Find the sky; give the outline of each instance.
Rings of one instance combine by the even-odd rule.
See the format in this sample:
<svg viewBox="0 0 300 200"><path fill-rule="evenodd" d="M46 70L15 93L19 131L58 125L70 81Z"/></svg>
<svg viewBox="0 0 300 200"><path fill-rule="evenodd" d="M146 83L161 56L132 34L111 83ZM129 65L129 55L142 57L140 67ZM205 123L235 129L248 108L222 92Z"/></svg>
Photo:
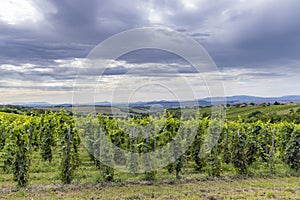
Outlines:
<svg viewBox="0 0 300 200"><path fill-rule="evenodd" d="M14 0L0 0L0 104L23 102L71 103L74 99L74 88L80 90L76 95L82 95L84 102L103 101L139 101L200 98L209 96L213 94L207 87L207 80L204 78L217 71L203 71L199 73L187 60L179 55L159 49L143 49L126 53L114 60L110 60L110 65L105 67L105 73L101 64L105 58L98 62L99 68L90 69L81 75L80 70L93 49L103 42L114 36L128 30L150 27L163 28L175 31L195 41L204 48L211 59L222 79L222 89L226 96L239 95L272 96L294 95L299 94L300 78L300 0L225 0L221 1L199 0L136 0L108 1L90 0L86 1L78 0L28 0L24 1ZM116 49L125 45L132 45L125 40L114 47ZM94 91L92 96L85 95L84 90L88 92ZM87 82L78 83L78 76ZM151 35L137 36L137 43L140 37L152 37ZM179 43L176 49L181 48Z"/></svg>

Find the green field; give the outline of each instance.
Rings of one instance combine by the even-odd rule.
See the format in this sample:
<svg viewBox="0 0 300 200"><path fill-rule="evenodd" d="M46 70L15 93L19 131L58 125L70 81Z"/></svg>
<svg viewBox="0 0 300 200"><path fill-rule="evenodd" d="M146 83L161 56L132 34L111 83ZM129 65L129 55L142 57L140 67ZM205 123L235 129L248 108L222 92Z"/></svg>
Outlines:
<svg viewBox="0 0 300 200"><path fill-rule="evenodd" d="M66 186L57 184L47 185L33 185L27 188L18 190L7 187L1 189L0 198L3 199L117 199L124 199L128 200L139 199L196 199L194 200L203 199L268 199L300 199L300 189L299 178L291 177L279 178L281 177L271 177L265 178L234 179L226 178L210 180L185 180L173 182L164 182L150 183L146 182L134 183L120 183L98 184L74 184Z"/></svg>
<svg viewBox="0 0 300 200"><path fill-rule="evenodd" d="M227 108L226 113L226 117L229 119L237 119L238 116L241 116L242 118L246 117L250 114L254 112L259 111L266 114L273 113L275 113L279 115L284 114L288 114L292 108L295 111L300 108L300 105L272 105L270 106L265 106L267 107L259 106L254 106L240 107L242 108L236 107L231 107Z"/></svg>
<svg viewBox="0 0 300 200"><path fill-rule="evenodd" d="M240 117L245 118L251 113L259 111L265 114L270 114L275 113L279 115L284 114L288 114L292 108L295 111L300 108L300 104L292 105L287 104L285 105L281 105L259 106L252 106L240 107L234 106L226 107L226 118L229 119L237 119L239 115ZM122 116L126 115L129 111L134 114L143 114L148 112L148 108L136 107L127 108L125 107L113 107L99 106L95 106L95 112L107 115L111 115L112 114L118 116ZM175 110L179 110L184 113L186 112L191 113L196 113L196 109L195 108L183 107L184 108L172 109ZM211 113L212 109L211 107L200 107L199 112L203 114L204 113L208 114ZM42 109L49 110L58 111L63 108L61 107L55 107L51 108L44 108ZM63 109L65 109L70 112L72 111L72 107L67 107ZM79 108L84 110L86 108L86 110L90 109L91 107L81 107Z"/></svg>
<svg viewBox="0 0 300 200"><path fill-rule="evenodd" d="M104 178L102 168L97 167L82 142L78 147L79 163L72 178L71 184L62 184L61 175L61 149L60 142L64 140L57 134L67 134L63 132L59 133L63 126L54 131L50 128L48 134L55 135L56 144L51 147L53 158L51 162L42 160L41 149L30 151L29 182L26 187L17 187L11 168L8 172L0 168L0 199L300 199L300 184L299 171L292 169L282 159L285 150L279 144L285 130L280 122L262 124L254 122L236 122L239 116L243 119L247 119L250 114L258 111L266 115L288 115L292 110L298 114L293 116L298 118L300 105L274 105L270 106L252 106L242 107L232 106L226 108L229 136L234 139L236 126L245 131L243 136L251 143L244 143L251 146L242 147L245 152L252 148L254 143L267 142L264 149L261 145L254 155L258 157L253 163L249 164L246 174L241 174L238 167L234 166L233 153L230 162L225 162L223 156L231 152L236 148L234 140L229 141L232 151L220 151L222 162L216 164L206 158L207 165L199 171L191 155L185 154L185 160L179 177L176 177L174 169L170 174L166 168L159 169L150 181L145 174L135 174L127 172L115 171L113 180L109 181ZM22 124L15 121L35 123L43 115L30 116L0 112L1 129L6 128L7 133L19 135L9 123L19 126L20 130L24 128ZM273 171L270 170L270 159L263 161L263 155L257 152L264 152L265 148L271 149L271 140L274 126L278 129L275 139L275 151L272 155ZM127 114L123 108L114 108L112 113L110 107L96 107L96 112L108 115L113 113L119 116ZM46 113L44 117L53 120L55 127L61 125L55 118L62 119L63 113L55 115ZM268 130L263 137L259 134L264 134L263 130L259 131L256 139L250 136L257 125L264 127ZM132 113L147 113L146 108L131 108ZM207 114L211 112L211 107L200 108L200 113ZM181 112L196 113L197 109L183 108ZM111 125L109 134L121 133ZM299 123L287 122L297 130L299 130ZM220 172L217 176L210 174L214 167ZM35 124L38 131L34 133L39 135L43 132L38 127L42 124ZM12 140L6 140L1 143L7 144L16 142ZM218 159L218 153L211 155ZM107 123L112 123L111 119L107 118ZM175 122L173 118L169 118L170 122ZM51 109L60 110L61 108L57 107ZM72 119L71 115L65 119ZM68 123L61 123L66 127ZM269 149L266 154L271 155ZM0 163L4 163L1 156ZM48 121L42 126L47 126ZM29 132L21 132L25 135ZM281 133L279 128L283 128ZM224 139L220 144L224 144ZM15 145L15 149L19 148Z"/></svg>
<svg viewBox="0 0 300 200"><path fill-rule="evenodd" d="M261 175L242 177L225 171L221 177L217 178L210 177L203 173L194 173L192 168L186 167L183 172L182 179L176 179L174 174L170 174L163 170L158 172L156 180L152 181L144 181L144 174L135 175L128 173L117 172L114 182L105 182L101 177L100 172L91 161L86 150L82 146L80 149L80 156L82 159L82 164L77 170L72 184L68 185L63 185L59 179L57 166L58 158L56 153L54 159L51 163L41 161L39 153L34 153L30 170L30 185L25 188L18 188L12 180L12 175L8 174L0 173L0 199L300 199L300 177L290 176L284 165L280 168L276 169L277 175L264 175L264 171L269 169L262 169Z"/></svg>

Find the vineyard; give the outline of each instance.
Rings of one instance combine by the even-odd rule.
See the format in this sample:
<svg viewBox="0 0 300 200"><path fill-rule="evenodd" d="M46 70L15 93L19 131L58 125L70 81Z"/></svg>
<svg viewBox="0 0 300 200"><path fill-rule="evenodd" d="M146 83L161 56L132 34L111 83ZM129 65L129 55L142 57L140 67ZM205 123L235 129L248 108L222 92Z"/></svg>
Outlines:
<svg viewBox="0 0 300 200"><path fill-rule="evenodd" d="M123 176L123 181L127 177L143 176L145 180L151 181L168 174L178 179L187 174L212 177L218 177L228 175L238 175L245 176L259 174L282 174L299 175L300 163L300 125L290 121L282 121L273 123L260 121L248 122L240 118L235 121L227 121L221 126L216 125L217 121L206 117L184 120L165 111L163 116L157 117L136 117L121 119L101 115L81 117L77 121L81 126L76 126L74 117L62 109L59 113L48 111L41 115L33 112L29 115L21 115L4 113L0 113L0 149L1 155L0 164L2 177L11 177L21 188L31 183L31 175L40 166L45 166L39 171L47 171L47 166L63 184L71 184L76 175L89 167L94 169L100 181L110 182ZM168 166L162 166L153 159L153 155L158 160L165 158L169 161ZM76 182L82 181L77 175ZM169 151L165 151L163 147L168 147Z"/></svg>

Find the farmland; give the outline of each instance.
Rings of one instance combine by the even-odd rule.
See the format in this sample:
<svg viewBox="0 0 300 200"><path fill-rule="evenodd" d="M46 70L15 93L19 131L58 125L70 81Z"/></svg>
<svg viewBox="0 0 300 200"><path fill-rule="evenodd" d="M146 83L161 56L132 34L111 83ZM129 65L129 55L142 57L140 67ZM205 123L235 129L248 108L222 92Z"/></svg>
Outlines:
<svg viewBox="0 0 300 200"><path fill-rule="evenodd" d="M27 114L0 113L1 138L0 143L1 147L0 174L1 198L46 198L55 199L59 198L80 199L84 198L115 199L146 199L150 198L163 199L217 199L232 198L241 199L248 198L253 199L276 198L280 199L289 198L299 198L299 170L300 166L299 147L299 105L278 105L263 107L259 106L239 107L227 107L227 121L218 129L218 121L209 118L210 107L200 109L199 119L190 119L184 120L178 113L176 109L171 109L158 117L143 115L125 119L110 117L100 114L96 118L91 116L80 117L83 123L81 127L75 125L74 117L68 112L62 110L53 112L49 111L39 112L33 110ZM163 168L156 167L155 162L148 166L144 161L131 156L146 154L169 145L171 153L167 154L157 154L157 159L167 157L173 161ZM208 144L210 136L214 136L217 132L218 136L212 148L200 156L202 146ZM124 154L114 150L101 141L106 139L127 152L137 152L137 154ZM88 128L92 134L86 135L82 127ZM190 135L192 128L197 127L194 135ZM182 112L192 112L191 108L185 108ZM185 145L189 145L187 149L178 153ZM135 138L128 134L130 130L134 132ZM149 127L145 130L137 128L141 126ZM258 111L260 115L252 115ZM272 121L267 119L273 115ZM119 171L114 168L124 169Z"/></svg>

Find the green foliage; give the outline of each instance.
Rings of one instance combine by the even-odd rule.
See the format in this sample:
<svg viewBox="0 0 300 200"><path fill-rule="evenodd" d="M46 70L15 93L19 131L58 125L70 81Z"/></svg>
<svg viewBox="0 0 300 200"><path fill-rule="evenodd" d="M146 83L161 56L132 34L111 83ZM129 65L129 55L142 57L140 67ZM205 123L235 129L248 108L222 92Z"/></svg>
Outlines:
<svg viewBox="0 0 300 200"><path fill-rule="evenodd" d="M222 164L221 162L222 158L221 154L223 150L223 146L224 134L222 127L222 123L220 121L216 120L210 120L209 128L208 129L206 133L206 143L209 147L207 154L208 160L208 171L209 175L214 176L220 176L222 171Z"/></svg>
<svg viewBox="0 0 300 200"><path fill-rule="evenodd" d="M174 160L175 158L175 162L173 163L176 174L176 178L179 179L180 177L179 173L180 173L183 167L184 158L183 154L186 152L183 152L183 140L180 139L183 139L179 137L182 135L177 135L177 132L179 128L179 123L172 118L172 117L167 119L167 125L166 129L170 131L172 136L174 137L176 134L178 137L173 139L171 143L171 147L173 155L171 155Z"/></svg>
<svg viewBox="0 0 300 200"><path fill-rule="evenodd" d="M38 151L39 149L40 144L40 140L41 126L40 127L41 120L40 116L36 114L32 113L31 114L31 124L29 130L29 135L30 149L34 151Z"/></svg>
<svg viewBox="0 0 300 200"><path fill-rule="evenodd" d="M223 147L222 160L225 162L223 163L229 164L231 160L231 154L229 146L230 147L229 141L231 141L231 138L229 138L228 128L226 124L225 123L225 128L224 126L223 132L222 134L224 138L222 143Z"/></svg>
<svg viewBox="0 0 300 200"><path fill-rule="evenodd" d="M256 160L258 156L258 145L259 141L257 141L257 137L259 133L259 132L252 129L252 131L248 130L248 132L246 136L246 148L245 153L246 161L248 166L252 165Z"/></svg>
<svg viewBox="0 0 300 200"><path fill-rule="evenodd" d="M205 156L201 155L201 148L204 142L205 136L205 132L208 126L209 121L208 118L204 118L204 119L200 121L197 129L197 133L195 136L195 138L191 146L191 155L196 164L196 169L197 171L201 171L205 166L206 164L206 160Z"/></svg>
<svg viewBox="0 0 300 200"><path fill-rule="evenodd" d="M210 155L208 157L208 163L209 161L208 168L208 174L211 176L215 176L217 177L221 175L222 171L222 167L221 158L218 149L218 147L214 147L211 151Z"/></svg>
<svg viewBox="0 0 300 200"><path fill-rule="evenodd" d="M184 115L179 114L178 109L171 113L167 111L161 116L141 116L123 119L108 117L102 115L81 117L75 122L82 126L76 126L73 116L64 111L57 112L33 113L26 115L20 115L4 113L0 113L0 164L7 173L13 173L18 185L25 186L28 182L28 173L32 151L39 151L43 160L52 161L54 148L58 149L60 163L59 167L61 181L66 184L71 183L76 169L80 164L78 150L80 143L80 135L83 139L84 146L88 148L91 158L101 173L101 177L107 181L113 181L115 174L115 167L121 167L134 173L143 173L146 180L154 180L156 176L155 168L158 164L153 156L159 158L166 157L170 163L166 168L170 172L176 171L176 177L180 178L183 167L190 166L191 161L196 163L196 170L202 171L206 170L209 176L222 176L224 166L228 171L232 166L241 174L252 172L254 167L259 165L272 167L280 162L284 161L291 169L299 171L299 144L299 126L295 119L299 112L291 112L292 117L278 123L274 117L273 120L255 120L253 115L250 121L241 117L236 121L226 121L224 125L216 120L207 118L193 119L184 119ZM155 150L162 150L165 146L169 150L168 154L159 153ZM279 109L282 105L275 106Z"/></svg>
<svg viewBox="0 0 300 200"><path fill-rule="evenodd" d="M290 140L287 144L284 154L284 161L289 165L291 169L298 171L300 168L300 130L295 130L292 134Z"/></svg>
<svg viewBox="0 0 300 200"><path fill-rule="evenodd" d="M55 131L57 123L56 120L56 114L51 112L45 114L41 116L40 135L40 153L44 161L48 161L51 162L53 157L52 153L52 149L55 145L56 144L55 137L56 139Z"/></svg>
<svg viewBox="0 0 300 200"><path fill-rule="evenodd" d="M285 150L288 143L289 143L291 136L294 131L295 127L295 124L291 123L284 122L280 122L278 125L278 129L280 133L281 134L277 136L276 141L276 147L280 153L280 158L283 159Z"/></svg>
<svg viewBox="0 0 300 200"><path fill-rule="evenodd" d="M98 147L94 149L98 152L95 155L99 160L101 163L100 169L102 170L102 173L104 180L108 181L112 181L114 177L114 157L114 153L112 143L109 137L108 127L106 119L102 116L100 116L99 119L99 126L97 130L97 135L96 139L94 146L96 145Z"/></svg>
<svg viewBox="0 0 300 200"><path fill-rule="evenodd" d="M18 120L14 121L9 129L9 133L7 138L6 139L6 143L4 147L4 154L5 164L11 164L12 171L14 176L14 181L18 182L18 186L23 187L27 185L29 180L29 174L28 172L30 164L30 160L29 143L28 134L30 125L30 121L27 121Z"/></svg>
<svg viewBox="0 0 300 200"><path fill-rule="evenodd" d="M103 164L102 167L102 175L104 179L104 180L108 181L112 181L114 177L114 168L110 166L106 165Z"/></svg>
<svg viewBox="0 0 300 200"><path fill-rule="evenodd" d="M241 134L240 130L238 130L236 135L233 140L232 147L233 150L232 159L233 166L239 170L239 173L244 174L247 172L247 162L245 154L246 140L244 134Z"/></svg>
<svg viewBox="0 0 300 200"><path fill-rule="evenodd" d="M60 138L60 157L61 161L60 165L61 173L60 172L61 181L65 184L70 184L72 180L76 167L78 167L79 163L78 147L80 143L80 139L78 134L72 117L68 116L66 112L62 111L61 111L57 117L59 123L58 123L56 128Z"/></svg>
<svg viewBox="0 0 300 200"><path fill-rule="evenodd" d="M0 131L0 152L2 150L5 144L5 133L4 128L1 128Z"/></svg>

